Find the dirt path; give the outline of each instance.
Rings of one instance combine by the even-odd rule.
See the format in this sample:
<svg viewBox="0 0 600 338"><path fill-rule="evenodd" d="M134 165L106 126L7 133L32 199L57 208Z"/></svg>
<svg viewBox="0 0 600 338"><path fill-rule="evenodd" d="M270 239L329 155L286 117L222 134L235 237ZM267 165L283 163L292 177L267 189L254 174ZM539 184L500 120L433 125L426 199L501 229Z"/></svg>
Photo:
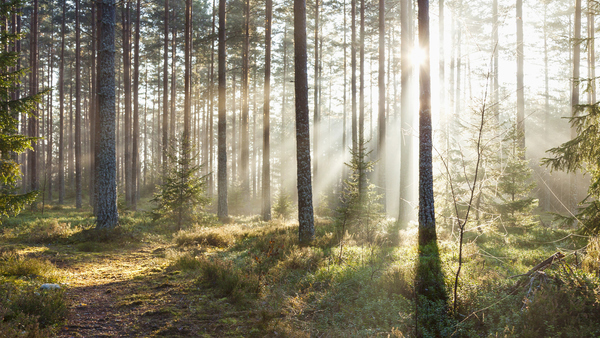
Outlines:
<svg viewBox="0 0 600 338"><path fill-rule="evenodd" d="M71 309L67 323L60 332L59 337L114 337L147 336L152 334L151 328L159 324L154 317L154 326L139 325L148 317L148 312L158 305L165 306L151 301L164 296L165 287L153 288L157 281L165 279L162 268L164 259L157 258L150 249L142 249L132 252L124 252L93 256L79 263L65 261L56 263L71 274L67 296ZM172 299L162 299L168 301Z"/></svg>

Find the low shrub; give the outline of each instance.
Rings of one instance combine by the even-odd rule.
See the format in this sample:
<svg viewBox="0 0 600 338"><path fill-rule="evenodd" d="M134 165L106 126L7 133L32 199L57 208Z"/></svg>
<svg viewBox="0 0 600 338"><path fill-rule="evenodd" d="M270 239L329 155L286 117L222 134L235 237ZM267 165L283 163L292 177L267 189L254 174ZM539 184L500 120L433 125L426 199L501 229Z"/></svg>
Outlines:
<svg viewBox="0 0 600 338"><path fill-rule="evenodd" d="M35 278L44 282L56 282L60 280L60 274L52 263L47 260L43 260L35 258L27 258L19 256L12 256L12 255L0 260L0 275L11 277L24 277Z"/></svg>
<svg viewBox="0 0 600 338"><path fill-rule="evenodd" d="M178 231L174 238L176 245L181 246L202 245L221 248L227 247L231 245L235 242L235 237L231 232L221 228L194 228L196 229Z"/></svg>
<svg viewBox="0 0 600 338"><path fill-rule="evenodd" d="M56 219L39 219L32 225L31 230L27 233L25 235L24 241L28 243L41 244L51 243L61 239L67 238L75 232L68 223L60 222Z"/></svg>
<svg viewBox="0 0 600 338"><path fill-rule="evenodd" d="M231 261L226 261L216 258L210 258L208 259L200 259L200 269L202 272L201 280L207 283L212 287L218 290L220 295L228 297L232 303L238 303L249 297L253 298L258 294L260 287L260 282L258 276L249 271L244 271L239 268L234 266Z"/></svg>

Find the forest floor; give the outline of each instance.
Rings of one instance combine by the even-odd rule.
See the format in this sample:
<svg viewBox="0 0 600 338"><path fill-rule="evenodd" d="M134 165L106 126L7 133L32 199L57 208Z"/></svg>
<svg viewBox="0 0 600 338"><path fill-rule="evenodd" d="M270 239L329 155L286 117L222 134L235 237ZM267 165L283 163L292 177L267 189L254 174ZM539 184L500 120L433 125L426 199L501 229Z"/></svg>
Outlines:
<svg viewBox="0 0 600 338"><path fill-rule="evenodd" d="M300 337L379 336L406 337L414 335L414 277L417 252L415 245L416 229L400 230L400 245L389 245L385 220L365 233L355 229L353 235L339 238L334 222L327 219L318 220L316 241L309 247L297 246L297 224L281 221L261 222L255 217L239 217L224 225L209 217L180 231L169 221L154 222L147 213L122 212L120 228L112 233L98 233L93 230L93 218L89 210L79 211L63 207L54 207L44 213L28 211L0 225L0 332L6 324L26 328L1 308L20 309L2 297L3 285L30 285L32 294L39 294L39 284L48 282L60 284L65 306L64 318L48 324L41 319L50 314L40 311L34 312L46 333L60 337ZM557 333L529 327L536 306L527 290L540 288L532 283L521 289L515 289L517 280L509 277L525 272L557 251L566 252L569 265L577 270L583 258L572 253L585 246L586 241L569 231L546 226L534 216L519 226L508 223L466 233L463 251L464 263L458 291L458 315L461 320L447 319L448 331L441 335L507 337L524 335L553 336ZM457 244L451 228L439 227L441 260L450 296L457 264ZM558 266L545 271L556 280L566 281ZM547 304L540 304L540 315L545 321L548 316ZM600 298L592 296L591 308L600 303ZM568 309L556 309L556 316L563 316ZM523 313L524 304L533 310ZM544 301L544 297L536 297L535 301ZM586 315L591 311L584 306Z"/></svg>

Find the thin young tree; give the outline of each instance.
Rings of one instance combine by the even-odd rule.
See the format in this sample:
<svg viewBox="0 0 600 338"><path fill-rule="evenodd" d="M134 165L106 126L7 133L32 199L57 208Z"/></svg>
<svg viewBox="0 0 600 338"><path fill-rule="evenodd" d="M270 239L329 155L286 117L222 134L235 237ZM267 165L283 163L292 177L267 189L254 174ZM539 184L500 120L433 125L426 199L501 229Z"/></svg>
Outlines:
<svg viewBox="0 0 600 338"><path fill-rule="evenodd" d="M517 104L517 130L519 141L518 145L521 149L525 149L525 110L524 87L524 61L523 38L523 0L516 0L517 32Z"/></svg>
<svg viewBox="0 0 600 338"><path fill-rule="evenodd" d="M242 187L241 185L242 190L246 193L250 192L249 167L250 144L249 139L249 82L250 34L250 0L246 0L245 5L245 12L244 35L242 57L242 98L241 117L240 134L241 138L240 161L240 172Z"/></svg>
<svg viewBox="0 0 600 338"><path fill-rule="evenodd" d="M191 83L191 44L192 4L191 0L185 0L185 19L184 42L184 125L182 141L183 154L189 155L191 152Z"/></svg>
<svg viewBox="0 0 600 338"><path fill-rule="evenodd" d="M29 83L30 95L35 95L38 91L38 7L38 0L33 0L33 11L31 19L30 42L30 79ZM31 139L31 148L27 154L28 163L27 174L29 178L29 191L34 191L38 189L39 185L37 170L37 139ZM38 113L36 104L28 120L28 135L34 138L38 136L38 123L37 119ZM35 203L31 206L35 208Z"/></svg>
<svg viewBox="0 0 600 338"><path fill-rule="evenodd" d="M320 119L321 121L320 113L319 90L320 92L319 73L319 7L319 0L315 0L315 15L314 38L314 88L313 92L314 96L313 101L314 106L313 129L313 150L314 154L313 165L313 174L315 187L318 185L318 174L319 150Z"/></svg>
<svg viewBox="0 0 600 338"><path fill-rule="evenodd" d="M386 99L385 76L385 0L379 0L379 56L379 61L378 88L379 92L378 113L378 125L379 129L378 136L378 154L379 162L378 183L380 187L385 187L386 165ZM382 191L382 199L384 210L386 205L385 188Z"/></svg>
<svg viewBox="0 0 600 338"><path fill-rule="evenodd" d="M298 202L299 238L300 243L310 243L314 238L314 217L312 199L310 144L309 119L308 94L307 61L306 11L306 0L294 0L294 42L295 58L296 130L297 156L297 180Z"/></svg>
<svg viewBox="0 0 600 338"><path fill-rule="evenodd" d="M168 113L169 109L168 94L168 57L169 35L169 0L165 0L164 29L164 44L163 67L163 108L162 131L162 146L160 150L162 154L162 174L166 176L168 160L167 153L169 130L169 122Z"/></svg>
<svg viewBox="0 0 600 338"><path fill-rule="evenodd" d="M226 0L219 0L219 17L218 38L219 42L218 49L218 90L219 94L218 105L218 192L218 209L217 214L219 218L223 218L228 217L227 192L227 168L226 119L226 29L226 16Z"/></svg>
<svg viewBox="0 0 600 338"><path fill-rule="evenodd" d="M133 77L133 120L132 143L132 190L130 202L132 210L137 210L137 204L139 185L139 178L140 174L139 165L139 147L138 143L139 133L139 82L140 34L141 0L137 0L136 5L135 37L134 44L134 54Z"/></svg>
<svg viewBox="0 0 600 338"><path fill-rule="evenodd" d="M59 147L59 161L58 182L59 204L63 204L65 195L65 181L64 183L65 176L64 149L65 145L64 136L64 100L65 96L64 89L64 73L65 53L66 17L66 1L62 3L61 32L61 47L59 67L59 81L58 85L59 93Z"/></svg>
<svg viewBox="0 0 600 338"><path fill-rule="evenodd" d="M581 30L581 18L582 12L581 5L581 0L575 0L574 32L573 47L573 71L571 99L571 118L578 116L578 107L580 103L579 99L580 71L580 62ZM570 184L570 201L569 205L570 211L574 214L576 214L577 204L577 181L575 173L574 173L569 176ZM571 139L575 139L577 136L577 129L573 124L570 129L571 135Z"/></svg>
<svg viewBox="0 0 600 338"><path fill-rule="evenodd" d="M271 218L271 194L270 187L271 183L270 176L270 93L271 71L271 45L272 11L272 0L266 0L265 27L265 71L263 113L263 136L262 191L262 213L264 221L269 221Z"/></svg>
<svg viewBox="0 0 600 338"><path fill-rule="evenodd" d="M121 14L122 24L122 37L123 49L122 53L123 61L123 79L124 105L124 123L123 142L124 152L125 190L125 199L127 207L132 207L131 201L133 188L132 161L132 146L131 142L132 136L132 114L131 110L132 106L131 101L132 92L131 87L131 48L130 44L131 36L131 16L130 12L131 2L127 0L123 6Z"/></svg>
<svg viewBox="0 0 600 338"><path fill-rule="evenodd" d="M82 208L82 167L81 122L82 109L81 104L81 58L80 35L80 29L79 0L75 0L75 16L76 24L75 22L76 38L76 52L75 71L76 73L75 88L76 109L75 114L75 180L76 204L76 208L78 209Z"/></svg>
<svg viewBox="0 0 600 338"><path fill-rule="evenodd" d="M116 155L115 132L116 124L115 117L116 113L115 100L115 37L116 7L115 0L99 0L99 6L100 16L98 60L97 66L98 78L98 127L96 131L96 190L97 198L95 211L97 220L97 228L111 229L118 225L117 195L116 186Z"/></svg>

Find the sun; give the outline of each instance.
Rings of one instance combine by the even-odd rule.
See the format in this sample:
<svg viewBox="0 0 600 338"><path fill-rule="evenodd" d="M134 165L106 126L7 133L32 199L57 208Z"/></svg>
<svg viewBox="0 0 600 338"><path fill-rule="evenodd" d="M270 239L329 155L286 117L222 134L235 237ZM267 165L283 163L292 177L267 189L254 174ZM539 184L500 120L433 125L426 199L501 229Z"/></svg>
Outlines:
<svg viewBox="0 0 600 338"><path fill-rule="evenodd" d="M411 63L414 65L422 65L425 61L426 63L426 58L427 56L425 50L417 46L415 46L412 51L411 56Z"/></svg>

